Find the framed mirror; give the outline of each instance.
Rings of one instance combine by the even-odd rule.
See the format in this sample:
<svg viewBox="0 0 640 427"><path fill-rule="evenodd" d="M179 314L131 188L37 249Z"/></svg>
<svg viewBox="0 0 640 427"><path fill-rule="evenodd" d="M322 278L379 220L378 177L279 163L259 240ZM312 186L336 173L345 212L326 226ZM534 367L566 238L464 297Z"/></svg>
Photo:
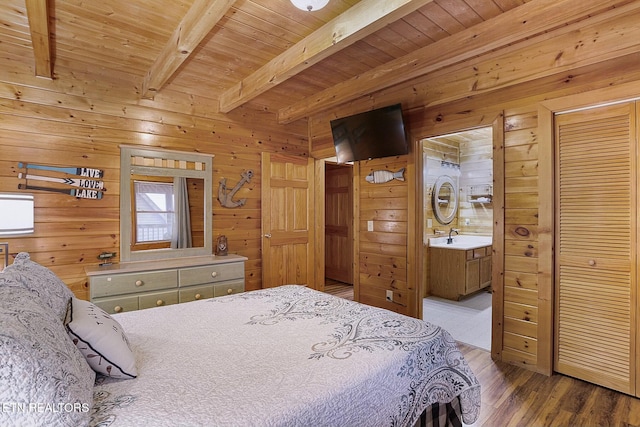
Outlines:
<svg viewBox="0 0 640 427"><path fill-rule="evenodd" d="M213 155L208 155L166 150L159 150L129 146L121 146L120 179L120 258L121 262L164 259L212 254L212 171Z"/></svg>
<svg viewBox="0 0 640 427"><path fill-rule="evenodd" d="M447 175L441 175L435 181L432 194L432 206L434 213L434 215L438 222L444 225L450 224L452 222L456 215L458 207L458 193L457 186L453 178Z"/></svg>

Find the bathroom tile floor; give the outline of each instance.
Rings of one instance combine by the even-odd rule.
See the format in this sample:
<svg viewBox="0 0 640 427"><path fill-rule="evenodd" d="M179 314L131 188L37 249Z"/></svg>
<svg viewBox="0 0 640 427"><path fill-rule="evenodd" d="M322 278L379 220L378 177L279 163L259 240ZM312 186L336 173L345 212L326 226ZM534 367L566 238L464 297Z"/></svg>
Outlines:
<svg viewBox="0 0 640 427"><path fill-rule="evenodd" d="M483 291L458 301L453 301L437 297L428 297L423 300L423 319L429 322L440 326L447 330L453 337L457 341L490 351L491 339L491 310L492 294L488 292Z"/></svg>

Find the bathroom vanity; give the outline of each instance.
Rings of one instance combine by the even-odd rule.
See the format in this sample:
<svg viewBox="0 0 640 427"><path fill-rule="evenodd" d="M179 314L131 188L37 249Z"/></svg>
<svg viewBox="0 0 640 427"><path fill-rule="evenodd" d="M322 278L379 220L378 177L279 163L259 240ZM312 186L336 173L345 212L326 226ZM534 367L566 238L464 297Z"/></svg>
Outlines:
<svg viewBox="0 0 640 427"><path fill-rule="evenodd" d="M491 237L479 236L455 236L453 243L447 244L447 237L430 239L429 258L429 282L431 295L452 300L458 300L467 295L474 293L491 285L491 260L492 254Z"/></svg>

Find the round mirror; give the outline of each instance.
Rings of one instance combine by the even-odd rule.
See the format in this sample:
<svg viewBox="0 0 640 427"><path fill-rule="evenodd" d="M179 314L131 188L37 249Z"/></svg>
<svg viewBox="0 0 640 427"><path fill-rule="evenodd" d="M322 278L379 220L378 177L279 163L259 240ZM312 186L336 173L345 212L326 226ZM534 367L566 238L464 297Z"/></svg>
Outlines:
<svg viewBox="0 0 640 427"><path fill-rule="evenodd" d="M458 205L458 195L456 185L453 179L449 176L445 175L441 175L436 180L432 194L432 207L437 221L445 225L451 223L455 217Z"/></svg>

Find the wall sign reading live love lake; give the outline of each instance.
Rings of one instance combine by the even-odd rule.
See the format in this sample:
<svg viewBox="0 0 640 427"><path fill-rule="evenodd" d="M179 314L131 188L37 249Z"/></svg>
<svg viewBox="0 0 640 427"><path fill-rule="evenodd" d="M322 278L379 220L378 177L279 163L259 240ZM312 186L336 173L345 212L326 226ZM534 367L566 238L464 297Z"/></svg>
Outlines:
<svg viewBox="0 0 640 427"><path fill-rule="evenodd" d="M102 199L105 190L103 181L99 180L105 174L102 170L93 168L81 167L64 167L43 165L19 162L17 167L27 169L27 173L19 173L17 178L26 180L25 184L21 183L18 187L21 189L45 191L67 194L77 198L92 199ZM28 184L30 180L32 180L52 183L60 185L48 186L40 186ZM57 176L52 176L37 174L31 174L28 170L36 170L48 172L52 172ZM76 177L63 176L62 174L75 176ZM69 186L78 188L65 188Z"/></svg>

